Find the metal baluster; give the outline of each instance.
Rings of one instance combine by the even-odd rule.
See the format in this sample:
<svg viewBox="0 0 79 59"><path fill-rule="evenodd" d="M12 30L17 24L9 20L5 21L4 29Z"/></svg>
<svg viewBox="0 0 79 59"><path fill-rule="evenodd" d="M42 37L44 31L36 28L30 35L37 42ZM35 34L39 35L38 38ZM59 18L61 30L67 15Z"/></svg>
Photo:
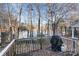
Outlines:
<svg viewBox="0 0 79 59"><path fill-rule="evenodd" d="M30 41L28 40L29 43L27 44L29 45L28 48L29 56L30 54Z"/></svg>
<svg viewBox="0 0 79 59"><path fill-rule="evenodd" d="M30 54L31 56L32 46L32 40L31 38L30 45Z"/></svg>
<svg viewBox="0 0 79 59"><path fill-rule="evenodd" d="M25 41L24 39L22 49L22 53L24 53L24 45Z"/></svg>
<svg viewBox="0 0 79 59"><path fill-rule="evenodd" d="M14 54L14 45L13 43L12 50L12 57Z"/></svg>
<svg viewBox="0 0 79 59"><path fill-rule="evenodd" d="M19 54L21 54L21 41L19 41L19 49L18 47L19 51Z"/></svg>
<svg viewBox="0 0 79 59"><path fill-rule="evenodd" d="M11 48L11 56L13 56L14 52L14 42Z"/></svg>
<svg viewBox="0 0 79 59"><path fill-rule="evenodd" d="M30 46L31 50L30 49L30 54L32 54L31 51L33 51L33 46L32 39L31 37L31 42Z"/></svg>
<svg viewBox="0 0 79 59"><path fill-rule="evenodd" d="M22 53L22 40L20 41L21 47L21 55Z"/></svg>
<svg viewBox="0 0 79 59"><path fill-rule="evenodd" d="M14 49L14 45L13 43L12 52L13 50L12 56L14 56L14 51L15 53Z"/></svg>
<svg viewBox="0 0 79 59"><path fill-rule="evenodd" d="M7 53L6 53L2 56L7 56Z"/></svg>
<svg viewBox="0 0 79 59"><path fill-rule="evenodd" d="M7 54L6 53L2 56L6 56Z"/></svg>
<svg viewBox="0 0 79 59"><path fill-rule="evenodd" d="M35 50L35 39L33 45L33 50Z"/></svg>
<svg viewBox="0 0 79 59"><path fill-rule="evenodd" d="M9 50L9 55L7 56L11 56L11 46Z"/></svg>
<svg viewBox="0 0 79 59"><path fill-rule="evenodd" d="M23 42L23 48L22 49L24 54L24 50L25 46L24 48L25 43L25 39Z"/></svg>
<svg viewBox="0 0 79 59"><path fill-rule="evenodd" d="M16 40L13 46L13 54L15 57L16 54Z"/></svg>
<svg viewBox="0 0 79 59"><path fill-rule="evenodd" d="M16 41L16 54L18 54L18 41Z"/></svg>
<svg viewBox="0 0 79 59"><path fill-rule="evenodd" d="M29 46L30 44L29 49L29 54L31 54L31 43L32 43L30 38Z"/></svg>
<svg viewBox="0 0 79 59"><path fill-rule="evenodd" d="M12 56L12 47L11 45L9 52L10 51L9 57L10 56Z"/></svg>
<svg viewBox="0 0 79 59"><path fill-rule="evenodd" d="M7 52L9 53L8 56L10 56L10 50Z"/></svg>
<svg viewBox="0 0 79 59"><path fill-rule="evenodd" d="M79 39L77 42L77 52L79 55L79 50L78 52L79 48Z"/></svg>
<svg viewBox="0 0 79 59"><path fill-rule="evenodd" d="M19 46L20 50L20 55L21 53L21 39L20 42L20 48Z"/></svg>
<svg viewBox="0 0 79 59"><path fill-rule="evenodd" d="M12 56L14 56L14 51L15 53L14 49L14 45L13 43L12 50Z"/></svg>
<svg viewBox="0 0 79 59"><path fill-rule="evenodd" d="M20 47L19 49L20 45L20 41L18 39L17 43L18 42L17 48L18 47L17 49L19 55L20 52Z"/></svg>
<svg viewBox="0 0 79 59"><path fill-rule="evenodd" d="M12 44L10 51L10 56L12 56L13 52L13 46Z"/></svg>
<svg viewBox="0 0 79 59"><path fill-rule="evenodd" d="M32 38L32 51L34 51L34 40Z"/></svg>
<svg viewBox="0 0 79 59"><path fill-rule="evenodd" d="M34 50L36 50L36 41L35 39L34 46Z"/></svg>
<svg viewBox="0 0 79 59"><path fill-rule="evenodd" d="M77 47L77 51L79 55L79 40L78 38Z"/></svg>
<svg viewBox="0 0 79 59"><path fill-rule="evenodd" d="M37 40L36 50L37 49L39 49L39 44Z"/></svg>
<svg viewBox="0 0 79 59"><path fill-rule="evenodd" d="M25 48L25 39L23 42L23 50L22 48L24 54Z"/></svg>
<svg viewBox="0 0 79 59"><path fill-rule="evenodd" d="M16 49L17 53L15 54L18 54L18 52L19 48L18 50L19 44L18 46L19 41L17 39L16 44Z"/></svg>
<svg viewBox="0 0 79 59"><path fill-rule="evenodd" d="M26 39L24 42L23 52L24 51L23 53L25 53L25 43Z"/></svg>
<svg viewBox="0 0 79 59"><path fill-rule="evenodd" d="M66 40L67 46L66 51L69 51L68 47L69 41L68 43L68 39Z"/></svg>
<svg viewBox="0 0 79 59"><path fill-rule="evenodd" d="M14 53L13 49L13 45L12 44L10 52L11 56L13 56L13 51Z"/></svg>
<svg viewBox="0 0 79 59"><path fill-rule="evenodd" d="M26 39L25 44L25 50L27 54L28 51L28 41Z"/></svg>
<svg viewBox="0 0 79 59"><path fill-rule="evenodd" d="M17 53L15 54L18 54L18 48L19 46L18 45L19 41L17 39L16 44L16 51Z"/></svg>
<svg viewBox="0 0 79 59"><path fill-rule="evenodd" d="M78 40L76 40L75 43L75 54L77 54L77 44Z"/></svg>
<svg viewBox="0 0 79 59"><path fill-rule="evenodd" d="M6 54L7 57L9 54L9 50Z"/></svg>
<svg viewBox="0 0 79 59"><path fill-rule="evenodd" d="M21 55L22 53L22 49L23 41L21 41Z"/></svg>
<svg viewBox="0 0 79 59"><path fill-rule="evenodd" d="M37 41L35 39L35 49L33 50L36 50Z"/></svg>
<svg viewBox="0 0 79 59"><path fill-rule="evenodd" d="M40 49L40 43L38 41L38 45L37 48Z"/></svg>
<svg viewBox="0 0 79 59"><path fill-rule="evenodd" d="M38 44L37 40L36 39L36 49L39 49L37 48Z"/></svg>
<svg viewBox="0 0 79 59"><path fill-rule="evenodd" d="M22 53L25 53L23 52L24 50L24 41L26 40L23 40L22 43Z"/></svg>
<svg viewBox="0 0 79 59"><path fill-rule="evenodd" d="M24 51L26 54L26 39L24 42Z"/></svg>
<svg viewBox="0 0 79 59"><path fill-rule="evenodd" d="M36 48L39 49L39 45L38 38L37 39L37 44Z"/></svg>
<svg viewBox="0 0 79 59"><path fill-rule="evenodd" d="M36 50L36 44L37 44L35 39L35 48L34 46L35 49L33 50Z"/></svg>
<svg viewBox="0 0 79 59"><path fill-rule="evenodd" d="M17 54L16 49L17 49L16 44L17 46L16 40L15 42L15 56Z"/></svg>
<svg viewBox="0 0 79 59"><path fill-rule="evenodd" d="M20 43L21 51L20 49L21 53L19 54L22 54L22 41L20 41Z"/></svg>

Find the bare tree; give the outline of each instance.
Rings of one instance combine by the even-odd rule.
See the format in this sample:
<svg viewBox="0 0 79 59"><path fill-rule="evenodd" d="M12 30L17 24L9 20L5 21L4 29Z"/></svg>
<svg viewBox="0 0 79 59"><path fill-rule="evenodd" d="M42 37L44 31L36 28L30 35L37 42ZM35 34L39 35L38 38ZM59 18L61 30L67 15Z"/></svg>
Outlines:
<svg viewBox="0 0 79 59"><path fill-rule="evenodd" d="M8 25L9 29L9 36L11 41L13 38L13 32L14 30L12 24L13 18L12 20L13 14L12 13L13 9L12 8L12 4L7 4L8 13L8 17L9 27Z"/></svg>
<svg viewBox="0 0 79 59"><path fill-rule="evenodd" d="M40 11L40 4L36 4L36 8L38 15L37 13L38 17L38 27L37 36L41 35L40 34L40 20L41 16Z"/></svg>
<svg viewBox="0 0 79 59"><path fill-rule="evenodd" d="M68 17L67 16L70 11L77 9L76 8L76 4L58 4L54 3L52 4L48 4L50 8L49 7L50 12L49 13L51 16L51 20L50 21L52 22L53 34L53 35L57 34L55 33L59 22L61 19L62 18Z"/></svg>
<svg viewBox="0 0 79 59"><path fill-rule="evenodd" d="M18 17L19 21L18 26L18 36L19 38L19 33L20 29L19 28L21 23L21 19L22 9L22 4L19 4L18 7Z"/></svg>
<svg viewBox="0 0 79 59"><path fill-rule="evenodd" d="M30 30L29 28L30 32L31 33L29 33L31 38L32 36L33 38L33 30L32 26L33 28L32 24L33 26L32 21L33 21L32 18L33 7L32 4L29 4L28 7L29 7L28 12L28 19L30 22L29 21L30 25L29 23L30 27Z"/></svg>

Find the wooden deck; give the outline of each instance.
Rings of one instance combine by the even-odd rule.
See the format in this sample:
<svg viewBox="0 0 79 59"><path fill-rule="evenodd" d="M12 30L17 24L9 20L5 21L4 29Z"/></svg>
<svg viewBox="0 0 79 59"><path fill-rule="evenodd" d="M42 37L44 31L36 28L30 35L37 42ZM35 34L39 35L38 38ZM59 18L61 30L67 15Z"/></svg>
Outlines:
<svg viewBox="0 0 79 59"><path fill-rule="evenodd" d="M40 49L39 50L33 51L26 53L19 54L16 56L62 56L64 54L61 52L56 52L52 51L50 47L46 48Z"/></svg>
<svg viewBox="0 0 79 59"><path fill-rule="evenodd" d="M58 52L52 51L50 47L46 48L45 48L33 51L26 53L18 54L15 56L72 56L72 53L68 52Z"/></svg>

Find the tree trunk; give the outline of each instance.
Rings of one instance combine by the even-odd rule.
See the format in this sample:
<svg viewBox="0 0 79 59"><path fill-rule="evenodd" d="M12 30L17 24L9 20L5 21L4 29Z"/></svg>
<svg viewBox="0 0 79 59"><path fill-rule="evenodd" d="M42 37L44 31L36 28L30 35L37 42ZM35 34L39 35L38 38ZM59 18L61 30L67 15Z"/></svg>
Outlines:
<svg viewBox="0 0 79 59"><path fill-rule="evenodd" d="M38 32L37 36L39 36L40 32L40 17L39 15L38 26Z"/></svg>
<svg viewBox="0 0 79 59"><path fill-rule="evenodd" d="M61 36L62 34L62 25L61 27Z"/></svg>
<svg viewBox="0 0 79 59"><path fill-rule="evenodd" d="M49 35L49 19L48 22L48 29L47 27L48 31L48 37Z"/></svg>
<svg viewBox="0 0 79 59"><path fill-rule="evenodd" d="M66 34L66 30L67 28L65 26L65 36Z"/></svg>
<svg viewBox="0 0 79 59"><path fill-rule="evenodd" d="M55 23L52 24L53 31L53 35L57 34L55 32L56 29L55 24Z"/></svg>

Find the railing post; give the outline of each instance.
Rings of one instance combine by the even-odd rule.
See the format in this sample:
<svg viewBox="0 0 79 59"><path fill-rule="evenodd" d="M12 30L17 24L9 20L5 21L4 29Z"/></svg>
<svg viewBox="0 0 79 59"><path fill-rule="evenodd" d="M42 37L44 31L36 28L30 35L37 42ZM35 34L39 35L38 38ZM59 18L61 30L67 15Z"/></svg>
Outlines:
<svg viewBox="0 0 79 59"><path fill-rule="evenodd" d="M75 43L74 38L74 27L72 27L72 46L71 51L74 51L75 44L73 43Z"/></svg>
<svg viewBox="0 0 79 59"><path fill-rule="evenodd" d="M1 51L0 56L5 56L5 55L9 56L13 55L14 51L13 52L14 49L13 48L15 41L15 39L13 39L5 48Z"/></svg>
<svg viewBox="0 0 79 59"><path fill-rule="evenodd" d="M72 38L73 42L73 50L74 54L72 55L76 55L77 53L77 42L78 38Z"/></svg>

